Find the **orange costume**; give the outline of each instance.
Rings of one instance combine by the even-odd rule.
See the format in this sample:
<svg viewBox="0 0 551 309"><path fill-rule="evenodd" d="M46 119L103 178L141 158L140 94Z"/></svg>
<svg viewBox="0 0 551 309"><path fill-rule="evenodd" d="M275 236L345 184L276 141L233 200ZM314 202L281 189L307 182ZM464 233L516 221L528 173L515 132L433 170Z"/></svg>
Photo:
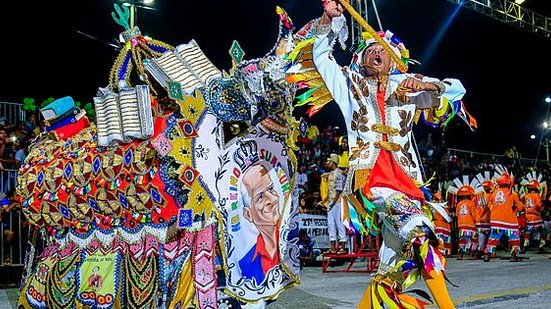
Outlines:
<svg viewBox="0 0 551 309"><path fill-rule="evenodd" d="M463 175L462 178L455 178L452 185L448 189L448 193L456 196L458 202L455 205L458 229L459 247L459 254L458 259L463 259L463 253L472 249L473 251L477 248L476 227L476 208L475 203L477 195L484 191L477 178L470 180L468 175ZM449 200L452 201L451 206L453 207L454 199Z"/></svg>
<svg viewBox="0 0 551 309"><path fill-rule="evenodd" d="M499 242L500 238L504 235L508 237L512 252L515 255L519 253L520 247L519 229L517 216L517 212L524 210L524 205L519 199L518 195L512 192L508 186L512 183L510 176L506 174L509 179L509 184L507 184L507 180L499 181L500 187L492 194L490 199L491 219L491 232L487 248L488 253L495 253L495 249Z"/></svg>
<svg viewBox="0 0 551 309"><path fill-rule="evenodd" d="M536 241L540 240L539 248L542 252L545 244L546 232L541 214L544 209L541 197L547 190L546 182L542 180L542 176L533 171L527 175L525 179L521 183L528 189L529 193L527 193L524 199L526 210L526 230L524 234L524 248L527 248L530 244L530 240L532 239Z"/></svg>
<svg viewBox="0 0 551 309"><path fill-rule="evenodd" d="M490 226L491 213L490 215L489 201L491 197L491 192L485 192L476 200L475 220L475 224L478 230L490 230L491 224Z"/></svg>
<svg viewBox="0 0 551 309"><path fill-rule="evenodd" d="M527 220L527 225L534 228L543 226L543 221L541 217L541 213L543 210L543 205L541 199L540 194L535 192L530 193L526 194L525 199L526 214Z"/></svg>
<svg viewBox="0 0 551 309"><path fill-rule="evenodd" d="M491 219L491 229L501 229L518 230L519 226L517 216L517 212L521 212L525 209L524 205L520 200L517 194L513 192L507 187L500 187L492 194L490 199Z"/></svg>
<svg viewBox="0 0 551 309"><path fill-rule="evenodd" d="M476 212L475 204L471 198L468 198L463 200L459 201L456 207L456 214L458 222L459 236L459 249L464 252L471 249L471 248L476 242L475 212Z"/></svg>

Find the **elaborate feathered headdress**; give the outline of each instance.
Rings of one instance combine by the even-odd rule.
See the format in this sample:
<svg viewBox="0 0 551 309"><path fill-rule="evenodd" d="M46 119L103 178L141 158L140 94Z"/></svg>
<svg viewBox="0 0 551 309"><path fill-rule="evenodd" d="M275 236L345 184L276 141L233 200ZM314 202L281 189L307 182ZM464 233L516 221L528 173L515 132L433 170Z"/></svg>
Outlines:
<svg viewBox="0 0 551 309"><path fill-rule="evenodd" d="M543 175L540 174L535 171L532 171L527 174L522 180L520 184L528 188L533 188L539 190L542 195L545 195L547 191L547 186L546 181L543 181Z"/></svg>
<svg viewBox="0 0 551 309"><path fill-rule="evenodd" d="M494 178L498 185L508 185L513 186L514 182L514 175L508 171L508 170L505 166L497 164L494 168L495 169L493 178Z"/></svg>
<svg viewBox="0 0 551 309"><path fill-rule="evenodd" d="M453 184L449 186L448 191L451 194L459 196L474 196L483 192L483 188L480 183L476 177L469 181L469 175L463 175L461 179L456 177L453 181Z"/></svg>
<svg viewBox="0 0 551 309"><path fill-rule="evenodd" d="M484 188L488 188L486 187L492 188L494 187L494 183L491 176L490 171L485 171L482 173L480 173L475 176L478 181L482 186Z"/></svg>
<svg viewBox="0 0 551 309"><path fill-rule="evenodd" d="M392 32L387 30L386 32L381 31L377 33L383 40L387 42L390 47L399 59L400 58L406 69L406 71L410 61L409 55L409 51L398 37ZM362 65L363 59L363 55L366 49L378 42L367 32L363 32L362 37L358 43L351 62L350 68L355 71L360 72ZM395 68L394 67L393 74L397 74L402 73Z"/></svg>

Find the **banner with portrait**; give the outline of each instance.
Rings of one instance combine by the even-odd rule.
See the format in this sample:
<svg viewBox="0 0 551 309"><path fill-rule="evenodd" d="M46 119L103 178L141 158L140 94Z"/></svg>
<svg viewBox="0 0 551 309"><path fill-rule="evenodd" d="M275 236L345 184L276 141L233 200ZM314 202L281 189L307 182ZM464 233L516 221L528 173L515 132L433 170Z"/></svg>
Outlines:
<svg viewBox="0 0 551 309"><path fill-rule="evenodd" d="M243 301L253 301L272 298L288 286L298 281L297 277L299 268L297 239L298 235L297 206L298 196L294 184L294 167L284 140L258 129L253 129L243 136L235 138L229 143L224 144L223 130L222 125L203 147L210 149L218 149L221 154L216 165L196 159L196 167L203 172L201 181L215 185L209 188L217 201L223 229L222 238L223 261L226 278L226 292ZM212 132L201 126L199 133Z"/></svg>
<svg viewBox="0 0 551 309"><path fill-rule="evenodd" d="M98 308L112 308L118 293L120 278L120 253L109 253L105 254L99 251L94 254L89 254L83 253L82 262L78 277L78 284L77 297L80 302L87 305Z"/></svg>

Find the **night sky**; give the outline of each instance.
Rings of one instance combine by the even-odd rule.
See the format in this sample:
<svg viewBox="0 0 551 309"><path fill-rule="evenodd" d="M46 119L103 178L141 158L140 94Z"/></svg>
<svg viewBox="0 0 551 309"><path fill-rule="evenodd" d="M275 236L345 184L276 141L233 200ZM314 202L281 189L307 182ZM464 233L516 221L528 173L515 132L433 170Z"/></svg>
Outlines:
<svg viewBox="0 0 551 309"><path fill-rule="evenodd" d="M424 60L422 65L410 66L410 71L440 78L451 77L461 79L467 91L464 101L468 110L478 119L479 129L473 134L459 118L449 125L444 136L448 147L500 154L515 144L524 157L535 157L537 142L529 139L530 134L542 135L541 124L544 120L547 108L544 98L551 95L551 40L497 21L468 9L460 9L439 43L435 45L434 39L457 6L444 0L377 0L383 26L398 35L409 49L413 59ZM1 49L3 81L0 85L0 101L21 102L24 97L33 97L40 101L48 97L58 98L70 94L76 101L91 101L98 87L106 85L110 68L117 54L113 47L79 34L75 30L91 35L101 40L112 43L122 30L110 17L113 0L19 2L6 5L0 10L0 23L3 41ZM320 0L290 0L178 1L156 0L154 6L158 11L138 10L137 22L142 33L174 45L182 44L194 39L218 68L226 70L232 65L228 52L233 39L238 40L249 59L264 55L276 40L278 19L274 7L279 5L286 9L297 27L321 15ZM342 126L343 120L336 105L332 104L309 121L319 125L332 124ZM548 0L527 0L527 5L536 8L541 13L551 17L551 5ZM441 136L441 129L430 129L421 124L417 130L420 136L432 131L435 136ZM350 54L338 53L337 58L342 65L348 64ZM375 19L370 16L370 23L377 29ZM428 59L430 46L436 46Z"/></svg>

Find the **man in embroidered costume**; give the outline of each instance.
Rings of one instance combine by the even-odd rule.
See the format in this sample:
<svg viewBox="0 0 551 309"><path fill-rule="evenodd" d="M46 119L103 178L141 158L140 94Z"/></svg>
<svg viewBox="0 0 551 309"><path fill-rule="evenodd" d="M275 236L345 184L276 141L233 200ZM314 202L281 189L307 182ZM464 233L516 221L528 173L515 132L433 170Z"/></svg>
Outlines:
<svg viewBox="0 0 551 309"><path fill-rule="evenodd" d="M524 240L523 251L530 246L530 242L533 238L534 241L540 241L538 249L539 253L545 253L544 247L546 234L544 234L543 223L541 213L543 210L543 206L541 198L541 183L536 179L530 179L529 181L525 180L523 182L528 191L524 198L524 202L526 210L527 227L524 236Z"/></svg>
<svg viewBox="0 0 551 309"><path fill-rule="evenodd" d="M417 185L423 182L419 162L415 150L411 129L418 110L425 112L433 108L439 108L442 97L452 102L461 99L465 91L460 82L453 79L441 80L410 74L394 74L397 64L391 59L390 52L397 54L398 58L407 59L408 53L403 44L390 32L378 34L392 47L389 51L370 37L359 45L353 57L350 67L341 68L331 56L332 46L337 33L332 22L332 18L342 16L343 8L339 2L328 0L324 2L324 15L315 22L316 37L313 49L314 63L333 98L340 108L346 121L350 152L350 169L343 193L352 223L365 232L357 215L364 216L355 194L359 195L368 209L375 210L383 222L383 241L379 255L380 262L377 274L366 291L358 307L365 308L379 308L382 302L392 306L422 306L421 301L402 293L402 286L409 287L420 274L424 278L438 305L442 308L450 308L454 306L449 297L444 281L445 259L437 249L438 243L432 222L421 209L424 202L424 195Z"/></svg>
<svg viewBox="0 0 551 309"><path fill-rule="evenodd" d="M345 249L346 239L346 229L341 218L341 194L343 190L345 181L345 177L340 168L339 167L339 158L337 154L331 154L326 161L326 166L330 171L328 175L328 195L326 203L328 211L327 218L328 216L328 229L331 245L330 253L340 253L338 254L346 253ZM337 237L339 241L339 246L337 249Z"/></svg>
<svg viewBox="0 0 551 309"><path fill-rule="evenodd" d="M511 176L505 172L497 180L498 187L490 197L491 223L491 232L487 247L487 254L484 259L485 263L490 261L490 256L495 253L495 249L503 235L507 237L511 248L511 261L515 262L519 260L517 255L520 251L519 224L518 226L517 212L525 209L517 194L511 191L513 181Z"/></svg>
<svg viewBox="0 0 551 309"><path fill-rule="evenodd" d="M243 277L250 279L254 278L259 285L264 279L265 275L270 269L279 264L278 245L278 237L277 224L280 216L279 209L279 197L268 172L264 166L259 163L250 167L243 176L241 191L241 195L244 204L243 215L248 221L254 224L259 233L256 243L243 258L239 262L240 267Z"/></svg>
<svg viewBox="0 0 551 309"><path fill-rule="evenodd" d="M490 199L494 186L493 182L489 178L489 171L487 178L483 178L482 174L478 174L477 177L481 182L484 192L477 198L476 203L476 224L478 241L477 250L476 256L479 258L485 252L488 238L490 234L490 212L489 203Z"/></svg>

